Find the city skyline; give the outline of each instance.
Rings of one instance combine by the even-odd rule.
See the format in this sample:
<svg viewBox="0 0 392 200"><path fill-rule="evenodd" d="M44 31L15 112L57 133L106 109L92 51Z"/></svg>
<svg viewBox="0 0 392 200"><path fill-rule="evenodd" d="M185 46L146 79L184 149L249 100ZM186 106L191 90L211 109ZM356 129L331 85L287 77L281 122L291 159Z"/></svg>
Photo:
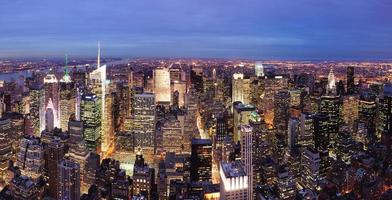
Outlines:
<svg viewBox="0 0 392 200"><path fill-rule="evenodd" d="M361 0L344 2L333 0L318 3L305 0L295 1L231 1L167 1L163 2L147 1L140 2L118 1L113 2L101 1L80 1L55 2L43 0L38 2L12 1L1 1L0 6L0 58L41 58L60 57L66 52L72 57L94 57L96 40L101 40L104 45L103 54L107 57L180 57L203 58L289 59L304 60L310 59L341 60L380 60L389 59L392 49L389 45L392 40L391 15L388 11L392 4L384 0L373 2Z"/></svg>

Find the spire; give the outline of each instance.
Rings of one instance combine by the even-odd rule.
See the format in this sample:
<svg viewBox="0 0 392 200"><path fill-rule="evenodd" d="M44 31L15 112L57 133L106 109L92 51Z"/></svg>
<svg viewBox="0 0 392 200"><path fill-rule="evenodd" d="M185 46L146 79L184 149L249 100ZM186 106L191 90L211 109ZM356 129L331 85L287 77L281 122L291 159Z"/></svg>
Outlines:
<svg viewBox="0 0 392 200"><path fill-rule="evenodd" d="M97 62L97 68L101 67L100 66L100 42L98 39L98 49Z"/></svg>
<svg viewBox="0 0 392 200"><path fill-rule="evenodd" d="M68 56L69 55L65 54L65 64L64 75L60 81L63 82L71 82L71 78L69 74L68 65Z"/></svg>
<svg viewBox="0 0 392 200"><path fill-rule="evenodd" d="M328 75L328 82L327 89L327 93L332 94L330 93L335 94L336 92L336 82L333 70L332 66Z"/></svg>
<svg viewBox="0 0 392 200"><path fill-rule="evenodd" d="M68 56L69 55L65 54L65 65L64 76L69 76L68 65Z"/></svg>

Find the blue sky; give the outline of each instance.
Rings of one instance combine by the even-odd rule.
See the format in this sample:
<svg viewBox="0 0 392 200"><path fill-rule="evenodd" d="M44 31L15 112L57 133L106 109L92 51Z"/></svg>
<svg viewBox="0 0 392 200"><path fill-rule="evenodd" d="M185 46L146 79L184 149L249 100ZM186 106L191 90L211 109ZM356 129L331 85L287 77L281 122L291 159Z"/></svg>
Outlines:
<svg viewBox="0 0 392 200"><path fill-rule="evenodd" d="M0 0L0 57L50 57L60 56L67 52L71 56L94 56L96 51L96 41L101 40L104 56L135 57L234 57L260 59L390 59L392 54L392 1L387 0L230 0L62 0Z"/></svg>

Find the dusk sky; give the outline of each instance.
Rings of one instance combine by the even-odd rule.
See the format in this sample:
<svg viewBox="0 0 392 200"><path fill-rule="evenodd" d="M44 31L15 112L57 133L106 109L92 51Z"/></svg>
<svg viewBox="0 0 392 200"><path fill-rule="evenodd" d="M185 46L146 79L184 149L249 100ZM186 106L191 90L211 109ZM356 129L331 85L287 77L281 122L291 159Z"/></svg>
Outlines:
<svg viewBox="0 0 392 200"><path fill-rule="evenodd" d="M96 55L96 41L101 40L104 57L200 57L270 59L390 59L392 54L392 0L386 0L189 0L0 0L0 57L51 57L60 56L67 52L71 57L92 56Z"/></svg>

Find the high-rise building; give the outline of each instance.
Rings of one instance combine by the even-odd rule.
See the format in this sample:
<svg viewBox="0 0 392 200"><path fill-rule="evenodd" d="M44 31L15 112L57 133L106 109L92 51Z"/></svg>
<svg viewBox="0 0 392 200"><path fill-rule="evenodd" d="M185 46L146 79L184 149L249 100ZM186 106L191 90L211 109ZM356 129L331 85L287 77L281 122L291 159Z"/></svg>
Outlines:
<svg viewBox="0 0 392 200"><path fill-rule="evenodd" d="M173 119L168 119L164 124L162 128L161 127L163 140L162 145L163 151L168 152L174 152L178 154L182 153L183 146L182 142L178 142L183 140L183 133L181 125L179 120Z"/></svg>
<svg viewBox="0 0 392 200"><path fill-rule="evenodd" d="M329 158L329 147L331 139L330 140L329 121L329 117L325 114L317 113L319 114L314 115L313 119L314 121L314 136L315 148L318 152L321 160L320 163L320 175L321 177L325 177L327 172L330 167Z"/></svg>
<svg viewBox="0 0 392 200"><path fill-rule="evenodd" d="M11 123L10 119L6 118L1 118L0 116L0 182L4 183L7 178L7 172L9 160L11 159L12 155L12 141L13 143L11 136L13 132L11 129Z"/></svg>
<svg viewBox="0 0 392 200"><path fill-rule="evenodd" d="M102 118L101 117L102 113L101 100L94 94L85 94L82 96L81 109L81 120L83 121L84 125L84 139L86 142L88 149L92 151L100 151L100 144L102 124L101 122Z"/></svg>
<svg viewBox="0 0 392 200"><path fill-rule="evenodd" d="M383 143L392 144L389 142L392 142L392 133L392 87L391 85L384 87L384 96L381 102L382 102L381 116L382 130L383 134L382 135L382 140L385 142Z"/></svg>
<svg viewBox="0 0 392 200"><path fill-rule="evenodd" d="M43 198L39 190L43 188L41 188L30 178L26 176L15 176L11 181L9 185L10 195L12 199L19 200L30 200Z"/></svg>
<svg viewBox="0 0 392 200"><path fill-rule="evenodd" d="M234 141L236 142L240 141L240 134L241 128L240 130L241 125L245 125L249 124L249 121L251 113L257 109L253 106L248 104L244 104L236 102L238 103L234 104L234 116L233 114L234 122L233 133L234 137Z"/></svg>
<svg viewBox="0 0 392 200"><path fill-rule="evenodd" d="M149 167L144 161L144 159L141 153L139 151L136 156L136 158L133 173L133 181L132 185L133 195L142 195L146 197L148 198L146 199L152 199L151 197L153 186L155 183L155 173L154 169Z"/></svg>
<svg viewBox="0 0 392 200"><path fill-rule="evenodd" d="M179 107L183 107L185 104L186 85L186 83L181 81L174 81L172 84L172 95L173 93L172 102L173 105L174 101L174 92L178 91L178 105Z"/></svg>
<svg viewBox="0 0 392 200"><path fill-rule="evenodd" d="M329 129L328 127L329 133L329 137L331 138L331 142L334 143L339 130L341 109L341 101L339 97L337 96L322 96L321 99L320 103L319 112L328 116L329 120L328 119Z"/></svg>
<svg viewBox="0 0 392 200"><path fill-rule="evenodd" d="M299 147L300 131L300 122L298 118L290 118L288 122L288 147L290 150L294 150L298 148Z"/></svg>
<svg viewBox="0 0 392 200"><path fill-rule="evenodd" d="M43 131L45 126L45 98L45 94L44 89L42 85L35 84L30 87L30 114L32 122L33 132L34 136L40 136L41 131Z"/></svg>
<svg viewBox="0 0 392 200"><path fill-rule="evenodd" d="M170 103L171 101L171 87L170 74L169 69L165 68L158 68L154 70L154 88L155 98L155 102L160 103L158 102L163 102Z"/></svg>
<svg viewBox="0 0 392 200"><path fill-rule="evenodd" d="M333 68L331 68L329 73L328 76L328 82L326 90L327 95L336 95L336 82L333 70Z"/></svg>
<svg viewBox="0 0 392 200"><path fill-rule="evenodd" d="M80 168L79 164L72 161L71 160L63 159L58 164L58 178L59 182L58 187L58 194L57 199L61 199L78 200L80 199Z"/></svg>
<svg viewBox="0 0 392 200"><path fill-rule="evenodd" d="M211 181L212 179L212 141L208 139L192 139L191 163L191 172L190 177L191 181Z"/></svg>
<svg viewBox="0 0 392 200"><path fill-rule="evenodd" d="M84 131L83 121L80 121L72 120L68 122L68 128L69 140L70 146L76 145L78 142L83 141L83 137Z"/></svg>
<svg viewBox="0 0 392 200"><path fill-rule="evenodd" d="M111 113L108 113L107 101L106 97L108 92L107 87L109 80L107 80L106 69L106 65L101 65L100 56L101 56L100 43L98 40L98 43L97 68L89 74L89 85L91 88L93 93L97 96L100 101L100 119L100 132L96 134L100 135L100 139L99 142L100 150L106 152L108 149L109 144L106 143L111 139L109 139L112 129L111 124L106 122L109 122L110 117Z"/></svg>
<svg viewBox="0 0 392 200"><path fill-rule="evenodd" d="M321 179L320 173L321 161L318 151L315 150L311 148L307 148L302 154L301 165L301 172L302 170L300 183L304 186L302 187L308 188L314 190L319 186Z"/></svg>
<svg viewBox="0 0 392 200"><path fill-rule="evenodd" d="M249 78L243 77L245 76L241 73L235 73L234 75L233 73L232 84L232 104L237 101L247 104L251 103L251 83Z"/></svg>
<svg viewBox="0 0 392 200"><path fill-rule="evenodd" d="M155 135L156 119L155 98L154 94L150 93L143 93L141 94L135 94L132 99L132 106L133 124L131 129L134 139L134 148L139 147L148 150L153 151L155 148Z"/></svg>
<svg viewBox="0 0 392 200"><path fill-rule="evenodd" d="M59 92L59 86L58 81L53 71L50 71L44 79L45 105L45 127L47 128L60 127L60 114L59 97L60 99Z"/></svg>
<svg viewBox="0 0 392 200"><path fill-rule="evenodd" d="M220 165L220 200L247 200L253 198L248 194L249 188L248 181L249 177L244 170L243 165L240 161L235 161L233 162L221 162Z"/></svg>
<svg viewBox="0 0 392 200"><path fill-rule="evenodd" d="M287 129L288 128L289 110L290 96L288 91L283 90L276 93L274 97L274 116L273 123L276 129L276 136L280 143L285 147L287 147L288 140Z"/></svg>
<svg viewBox="0 0 392 200"><path fill-rule="evenodd" d="M245 172L248 177L248 184L247 182L248 188L248 192L247 190L249 200L252 199L253 195L253 191L255 188L253 184L253 154L254 156L253 147L253 131L251 126L249 125L242 125L241 128L241 138L240 142L241 146L241 163L242 161L244 167L243 168Z"/></svg>
<svg viewBox="0 0 392 200"><path fill-rule="evenodd" d="M347 83L346 81L347 93L349 95L353 95L355 91L354 78L354 67L350 66L348 67L347 68Z"/></svg>
<svg viewBox="0 0 392 200"><path fill-rule="evenodd" d="M301 149L305 149L309 147L310 148L314 148L314 139L313 141L314 133L313 114L304 112L305 113L301 113L300 122L300 134L298 139L298 143Z"/></svg>
<svg viewBox="0 0 392 200"><path fill-rule="evenodd" d="M292 173L288 168L287 166L283 165L284 166L280 166L277 172L277 188L280 199L284 200L288 199L292 199L295 197L296 191L295 181L294 177Z"/></svg>
<svg viewBox="0 0 392 200"><path fill-rule="evenodd" d="M56 139L54 139L50 144L49 142L47 149L48 159L46 160L48 168L48 174L49 178L48 182L51 189L49 191L49 196L53 198L57 198L58 194L58 187L59 183L58 174L58 164L61 159L63 159L64 155L64 145L60 140Z"/></svg>
<svg viewBox="0 0 392 200"><path fill-rule="evenodd" d="M264 68L262 63L260 62L256 62L255 65L255 73L257 77L264 76Z"/></svg>
<svg viewBox="0 0 392 200"><path fill-rule="evenodd" d="M63 131L67 131L68 129L68 122L71 116L75 114L76 102L76 90L74 82L73 83L69 74L67 63L67 55L65 61L65 66L64 75L60 81L60 103L59 101L60 107L60 127Z"/></svg>
<svg viewBox="0 0 392 200"><path fill-rule="evenodd" d="M24 175L30 177L31 179L35 181L36 180L43 175L44 169L44 162L45 164L44 155L44 149L42 144L39 138L31 137L26 137L21 140L20 146L20 150L17 156L16 166L18 166L21 171L23 176Z"/></svg>
<svg viewBox="0 0 392 200"><path fill-rule="evenodd" d="M357 96L345 96L343 101L342 114L342 118L343 122L349 126L351 130L353 130L355 126L355 123L358 119L358 112L359 100Z"/></svg>

